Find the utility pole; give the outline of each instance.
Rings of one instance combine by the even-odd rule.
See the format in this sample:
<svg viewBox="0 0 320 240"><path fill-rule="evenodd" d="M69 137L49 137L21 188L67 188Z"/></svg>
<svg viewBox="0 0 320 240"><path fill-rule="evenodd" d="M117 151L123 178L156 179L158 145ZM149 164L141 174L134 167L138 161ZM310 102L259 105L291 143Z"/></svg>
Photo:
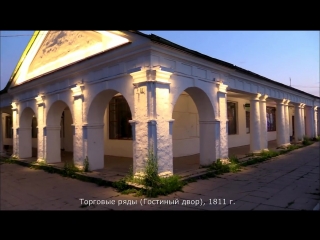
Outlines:
<svg viewBox="0 0 320 240"><path fill-rule="evenodd" d="M290 88L291 86L291 76L290 78Z"/></svg>

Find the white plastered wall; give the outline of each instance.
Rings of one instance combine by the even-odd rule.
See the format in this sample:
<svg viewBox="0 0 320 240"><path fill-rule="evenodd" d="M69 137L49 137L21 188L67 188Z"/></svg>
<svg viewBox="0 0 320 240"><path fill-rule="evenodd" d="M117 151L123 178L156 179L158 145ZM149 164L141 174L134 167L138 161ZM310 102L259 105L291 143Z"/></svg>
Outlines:
<svg viewBox="0 0 320 240"><path fill-rule="evenodd" d="M173 114L174 123L173 124L173 157L178 157L191 155L199 153L199 118L197 109L195 104L191 97L184 91L179 97L174 107Z"/></svg>

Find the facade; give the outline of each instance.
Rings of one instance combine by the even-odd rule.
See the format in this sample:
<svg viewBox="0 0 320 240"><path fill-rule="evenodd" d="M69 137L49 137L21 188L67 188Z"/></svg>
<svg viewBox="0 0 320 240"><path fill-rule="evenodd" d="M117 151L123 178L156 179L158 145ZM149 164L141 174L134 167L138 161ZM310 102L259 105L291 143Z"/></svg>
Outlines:
<svg viewBox="0 0 320 240"><path fill-rule="evenodd" d="M311 138L319 136L319 114L320 98L266 78L233 65L190 50L153 35L146 35L137 31L37 31L24 52L5 89L0 92L1 127L0 152L5 152L8 147L12 147L14 157L23 158L36 157L38 161L49 163L61 162L61 150L73 153L73 162L82 167L84 159L88 157L91 171L104 168L104 159L106 155L132 158L133 170L136 175L143 170L145 159L150 149L158 156L159 175L169 175L173 173L173 158L196 154L200 155L200 165L208 165L219 159L229 158L228 148L249 145L251 153L268 149L268 141L276 140L278 146L287 146L293 141L301 141L305 135Z"/></svg>

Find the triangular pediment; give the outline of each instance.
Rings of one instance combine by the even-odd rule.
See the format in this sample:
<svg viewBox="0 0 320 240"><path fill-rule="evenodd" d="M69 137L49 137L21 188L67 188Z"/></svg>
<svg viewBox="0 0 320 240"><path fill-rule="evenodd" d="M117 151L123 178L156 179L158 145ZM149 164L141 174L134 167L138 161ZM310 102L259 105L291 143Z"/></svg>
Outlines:
<svg viewBox="0 0 320 240"><path fill-rule="evenodd" d="M32 43L27 46L30 47L20 61L20 65L14 77L14 85L18 85L24 82L50 72L100 53L129 42L127 38L121 36L111 31L39 31L34 39L31 39Z"/></svg>

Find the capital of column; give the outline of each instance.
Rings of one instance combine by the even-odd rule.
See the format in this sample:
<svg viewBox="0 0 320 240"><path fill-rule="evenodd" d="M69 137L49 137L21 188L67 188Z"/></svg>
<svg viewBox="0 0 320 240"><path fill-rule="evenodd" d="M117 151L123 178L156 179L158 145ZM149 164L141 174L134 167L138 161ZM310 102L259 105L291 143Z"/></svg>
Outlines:
<svg viewBox="0 0 320 240"><path fill-rule="evenodd" d="M317 112L318 110L318 106L314 106L314 111Z"/></svg>
<svg viewBox="0 0 320 240"><path fill-rule="evenodd" d="M264 94L265 95L261 95L260 100L260 101L265 102L268 97L268 95Z"/></svg>
<svg viewBox="0 0 320 240"><path fill-rule="evenodd" d="M45 105L44 100L45 100L45 96L43 94L39 94L36 98L35 96L36 103L38 107L43 106Z"/></svg>
<svg viewBox="0 0 320 240"><path fill-rule="evenodd" d="M149 123L152 125L156 125L157 123L158 122L154 119L150 119L152 120L148 120L148 124Z"/></svg>
<svg viewBox="0 0 320 240"><path fill-rule="evenodd" d="M71 95L75 98L80 97L84 94L82 92L84 88L84 85L82 84L77 84L75 87L71 88L73 94Z"/></svg>
<svg viewBox="0 0 320 240"><path fill-rule="evenodd" d="M288 105L289 105L290 101L289 99L286 99L285 103L283 104Z"/></svg>
<svg viewBox="0 0 320 240"><path fill-rule="evenodd" d="M218 92L223 93L227 93L227 89L228 85L226 85L222 82L216 82L216 87L217 85Z"/></svg>
<svg viewBox="0 0 320 240"><path fill-rule="evenodd" d="M301 109L304 108L305 104L301 103L293 103L293 105L297 108Z"/></svg>
<svg viewBox="0 0 320 240"><path fill-rule="evenodd" d="M287 100L288 99L278 99L280 100L276 100L277 104L284 105L286 104Z"/></svg>
<svg viewBox="0 0 320 240"><path fill-rule="evenodd" d="M173 70L159 65L160 66L148 67L140 67L129 70L128 73L132 76L134 80L133 84L134 86L138 86L142 83L151 82L155 82L165 84L170 84L169 79L173 72Z"/></svg>
<svg viewBox="0 0 320 240"><path fill-rule="evenodd" d="M100 129L104 127L104 124L84 124L82 127L85 129Z"/></svg>
<svg viewBox="0 0 320 240"><path fill-rule="evenodd" d="M127 121L132 125L130 126L135 126L137 122L136 120L131 120Z"/></svg>
<svg viewBox="0 0 320 240"><path fill-rule="evenodd" d="M255 101L259 101L261 96L261 95L262 94L258 93L257 94L251 97L251 100Z"/></svg>
<svg viewBox="0 0 320 240"><path fill-rule="evenodd" d="M18 111L18 108L19 102L16 101L11 103L12 109L12 111Z"/></svg>

